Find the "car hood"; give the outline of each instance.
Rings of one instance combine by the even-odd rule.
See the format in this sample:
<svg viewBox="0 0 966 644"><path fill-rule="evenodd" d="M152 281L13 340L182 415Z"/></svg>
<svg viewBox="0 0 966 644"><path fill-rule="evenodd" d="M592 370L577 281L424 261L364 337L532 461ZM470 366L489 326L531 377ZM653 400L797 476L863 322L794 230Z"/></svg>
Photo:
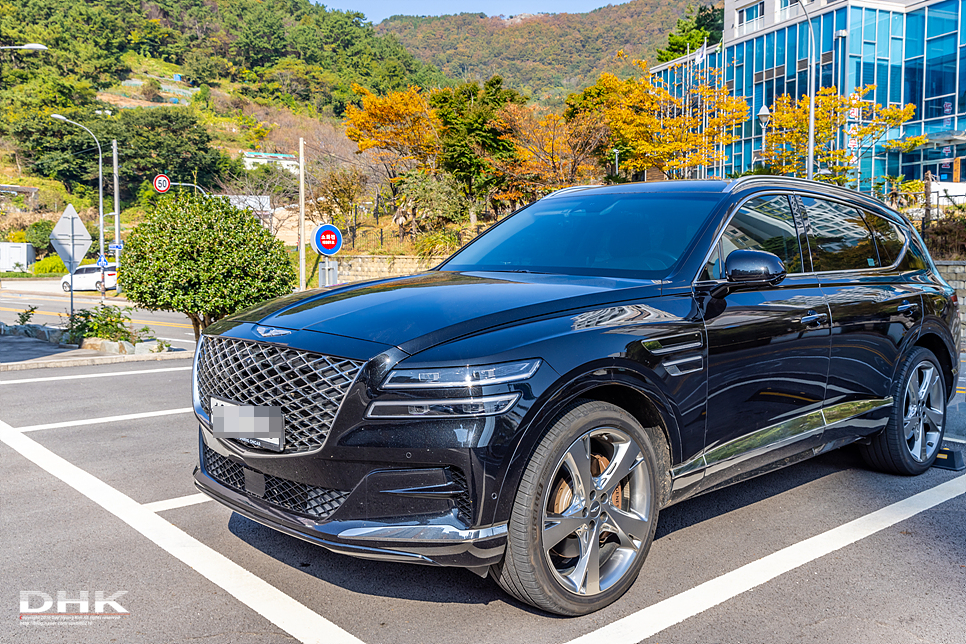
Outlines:
<svg viewBox="0 0 966 644"><path fill-rule="evenodd" d="M595 305L603 302L660 295L660 282L595 277L518 273L476 273L433 271L419 275L303 292L270 301L242 312L231 319L287 329L316 331L399 347L409 354L444 341L521 320Z"/></svg>

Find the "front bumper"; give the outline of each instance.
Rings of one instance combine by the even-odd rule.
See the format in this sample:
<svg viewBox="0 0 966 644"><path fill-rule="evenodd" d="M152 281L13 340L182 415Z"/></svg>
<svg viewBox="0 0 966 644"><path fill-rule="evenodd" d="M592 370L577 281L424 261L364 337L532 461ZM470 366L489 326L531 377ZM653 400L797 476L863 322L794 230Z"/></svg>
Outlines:
<svg viewBox="0 0 966 644"><path fill-rule="evenodd" d="M239 487L229 486L213 477L206 467L204 453L212 448L205 446L205 430L199 432L201 464L194 472L195 485L201 491L240 514L271 528L315 544L337 553L368 559L471 568L482 575L487 566L500 562L504 554L507 528L505 523L467 529L459 520L456 511L449 511L388 520L340 520L335 510L333 520L317 520L264 500L264 488L249 491L244 483ZM250 474L252 469L239 465Z"/></svg>

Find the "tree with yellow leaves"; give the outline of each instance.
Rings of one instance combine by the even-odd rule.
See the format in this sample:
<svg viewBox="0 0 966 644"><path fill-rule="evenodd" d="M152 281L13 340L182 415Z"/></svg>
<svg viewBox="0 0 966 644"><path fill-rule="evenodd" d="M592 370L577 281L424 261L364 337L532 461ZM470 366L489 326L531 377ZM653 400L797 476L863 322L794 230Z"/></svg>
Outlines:
<svg viewBox="0 0 966 644"><path fill-rule="evenodd" d="M671 91L660 78L649 73L646 61L635 61L643 72L640 77L623 80L611 74L603 74L595 85L569 100L568 114L596 113L610 128L610 146L619 149L623 167L633 171L644 171L649 168L657 168L667 176L692 176L694 169L703 166L715 166L724 161L724 147L738 139L737 127L748 118L749 107L743 98L731 96L721 83L719 70L694 70L689 75L691 80L683 97Z"/></svg>
<svg viewBox="0 0 966 644"><path fill-rule="evenodd" d="M835 87L823 88L816 94L815 102L814 155L816 165L828 171L815 174L816 179L843 185L851 180L855 165L851 158L854 151L859 155L875 147L888 131L913 118L915 111L914 105L884 107L864 100L864 96L875 89L875 84L856 89L850 96L841 96ZM808 97L802 97L797 101L787 94L777 97L773 106L762 160L776 174L804 176L807 157L808 129ZM908 151L924 143L927 137L919 136L886 142L882 147L888 150ZM857 121L844 133L843 129L849 120ZM854 139L855 148L849 148L848 139Z"/></svg>
<svg viewBox="0 0 966 644"><path fill-rule="evenodd" d="M358 85L353 85L354 91L361 96L362 107L349 106L346 113L346 136L357 144L359 153L372 150L384 168L391 185L399 176L415 168L433 171L438 167L441 148L441 123L426 97L419 88L413 87L379 96Z"/></svg>
<svg viewBox="0 0 966 644"><path fill-rule="evenodd" d="M564 187L598 181L602 178L596 159L597 150L607 141L608 132L606 126L588 114L581 114L569 120L544 108L510 103L499 112L495 125L501 130L501 138L514 146L511 154L494 154L480 149L491 171L502 179L503 187L496 196L501 199L515 200L539 196Z"/></svg>

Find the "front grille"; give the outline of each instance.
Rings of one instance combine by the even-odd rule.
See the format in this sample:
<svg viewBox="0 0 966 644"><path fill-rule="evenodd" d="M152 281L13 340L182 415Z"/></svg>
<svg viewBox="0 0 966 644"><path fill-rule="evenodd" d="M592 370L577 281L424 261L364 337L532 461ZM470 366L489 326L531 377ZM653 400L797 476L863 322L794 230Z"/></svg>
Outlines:
<svg viewBox="0 0 966 644"><path fill-rule="evenodd" d="M263 474L265 479L265 491L263 500L269 503L297 513L324 520L333 514L349 496L349 492L312 486L267 474ZM248 493L245 487L245 470L261 473L260 471L238 464L219 454L206 445L203 449L205 470L214 478L223 484L239 491Z"/></svg>
<svg viewBox="0 0 966 644"><path fill-rule="evenodd" d="M458 518L468 525L472 525L473 515L473 508L471 499L468 490L467 480L463 472L459 468L451 467L449 470L452 481L464 490L460 494L456 495L453 499L457 509Z"/></svg>
<svg viewBox="0 0 966 644"><path fill-rule="evenodd" d="M210 401L213 396L248 405L282 407L285 431L285 453L312 451L322 446L341 403L364 362L335 357L273 345L218 337L204 336L197 362L198 389L203 410L210 417Z"/></svg>

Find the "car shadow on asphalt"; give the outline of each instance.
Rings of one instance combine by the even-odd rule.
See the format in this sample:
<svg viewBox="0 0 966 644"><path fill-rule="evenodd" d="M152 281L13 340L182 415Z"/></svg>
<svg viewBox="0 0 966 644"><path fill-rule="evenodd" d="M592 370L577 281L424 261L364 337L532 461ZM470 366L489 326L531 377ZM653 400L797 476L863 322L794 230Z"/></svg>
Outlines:
<svg viewBox="0 0 966 644"><path fill-rule="evenodd" d="M266 527L237 513L233 513L228 524L230 532L245 543L284 564L322 581L353 592L422 602L476 604L505 603L534 615L553 619L557 618L513 599L501 590L495 582L461 569L359 559L335 553ZM865 467L854 449L840 449L783 469L679 503L661 512L655 540L667 535L845 470Z"/></svg>
<svg viewBox="0 0 966 644"><path fill-rule="evenodd" d="M553 619L558 618L517 601L502 591L495 582L463 569L360 559L335 553L266 527L237 513L232 513L228 526L231 533L252 547L288 566L327 583L356 593L422 602L437 603L489 605L494 602L512 605L518 610Z"/></svg>
<svg viewBox="0 0 966 644"><path fill-rule="evenodd" d="M678 531L781 494L831 475L850 469L868 469L854 446L847 446L784 468L680 502L661 511L655 537L656 540Z"/></svg>

